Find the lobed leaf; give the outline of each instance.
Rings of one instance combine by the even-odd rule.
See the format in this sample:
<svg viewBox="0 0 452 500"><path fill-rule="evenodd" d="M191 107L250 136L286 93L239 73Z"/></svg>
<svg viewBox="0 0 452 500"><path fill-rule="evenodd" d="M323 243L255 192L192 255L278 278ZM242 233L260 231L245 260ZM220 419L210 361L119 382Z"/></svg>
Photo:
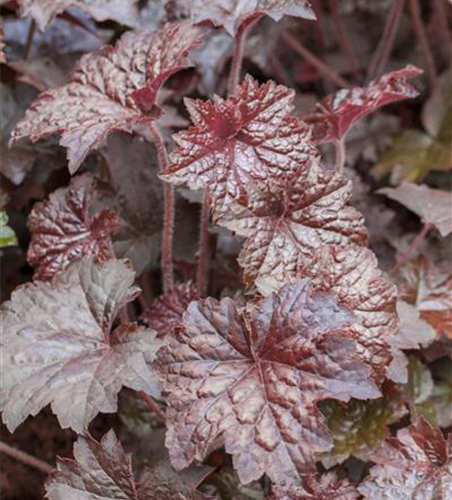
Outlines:
<svg viewBox="0 0 452 500"><path fill-rule="evenodd" d="M313 462L315 453L329 449L332 443L315 403L322 399L331 398L346 401L353 397L361 399L378 397L379 392L369 377L368 369L360 357L350 327L356 321L353 313L338 304L336 298L328 294L315 292L308 279L286 286L241 312L230 298L217 301L211 298L190 304L183 318L183 326L165 337L166 346L159 353L156 365L169 396L167 413L168 429L166 442L173 465L179 470L196 460L201 462L220 436L224 439L226 451L233 455L234 466L242 482L247 483L266 473L274 482L291 484L297 481L298 472Z"/></svg>
<svg viewBox="0 0 452 500"><path fill-rule="evenodd" d="M59 189L52 193L47 201L37 203L34 207L29 216L27 224L32 236L26 259L35 269L35 279L49 280L56 274L65 270L72 261L91 255L95 256L99 262L104 262L113 257L113 250L110 234L121 226L121 219L112 210L104 210L92 217L88 214L90 207L97 197L95 182L90 173L73 178L69 187Z"/></svg>
<svg viewBox="0 0 452 500"><path fill-rule="evenodd" d="M18 0L21 14L22 17L31 16L36 22L40 30L44 31L50 23L57 15L63 13L68 7L75 7L88 13L97 21L113 20L119 23L134 27L138 21L138 0Z"/></svg>
<svg viewBox="0 0 452 500"><path fill-rule="evenodd" d="M142 313L142 320L157 332L159 337L163 338L182 324L182 317L190 303L198 298L198 292L196 287L190 280L189 282L179 283L175 285L172 289L154 300L150 306Z"/></svg>
<svg viewBox="0 0 452 500"><path fill-rule="evenodd" d="M235 199L247 199L250 189L257 189L270 194L274 188L282 186L299 171L318 161L319 154L310 139L310 131L306 125L290 115L293 108L294 91L270 81L260 86L249 74L233 95L226 100L216 96L213 101L186 100L186 105L195 126L174 136L175 140L179 147L171 156L173 163L161 173L162 179L177 185L187 183L191 189L208 188L214 207L228 206Z"/></svg>
<svg viewBox="0 0 452 500"><path fill-rule="evenodd" d="M324 171L319 166L312 166L299 172L296 178L282 189L276 190L270 195L264 195L256 192L246 205L235 204L224 217L220 216L219 223L247 238L239 257L239 263L244 269L245 283L250 284L268 279L281 285L297 274L297 270L306 262L312 259L317 249L326 245L346 245L352 243L363 245L367 244L367 233L362 215L348 204L351 194L351 182L338 173Z"/></svg>
<svg viewBox="0 0 452 500"><path fill-rule="evenodd" d="M377 465L370 470L370 477L364 481L358 489L366 499L377 500L411 500L415 499L429 500L450 499L452 490L452 448L451 443L447 443L439 429L431 427L425 420L419 419L410 427L399 430L396 438L388 438L384 445L372 459Z"/></svg>
<svg viewBox="0 0 452 500"><path fill-rule="evenodd" d="M135 479L132 468L132 460L130 455L125 453L113 430L110 430L99 443L89 436L80 436L74 446L74 460L68 459L58 459L57 469L51 474L46 483L46 489L48 500L111 500L115 499L128 500L207 500L206 496L196 491L198 484L210 473L211 469L207 467L194 467L182 473L176 474L172 469L167 459L150 468L146 467L139 482Z"/></svg>
<svg viewBox="0 0 452 500"><path fill-rule="evenodd" d="M143 31L134 31L124 34L114 47L107 47L97 52L84 55L80 60L70 82L62 87L43 92L29 109L24 117L16 126L12 134L12 144L27 137L34 142L48 135L57 133L61 135L60 144L68 148L69 169L71 173L75 172L91 150L97 148L110 133L115 130L131 131L134 126L146 123L156 118L160 112L155 103L158 91L168 77L181 69L190 65L187 55L189 51L201 42L205 29L184 22L166 26L154 33Z"/></svg>
<svg viewBox="0 0 452 500"><path fill-rule="evenodd" d="M113 322L119 310L136 297L138 289L133 286L134 274L126 261L110 260L103 265L96 263L93 257L87 257L73 264L50 283L40 282L23 285L13 293L11 299L2 305L0 312L3 330L1 340L4 373L0 397L4 423L12 431L30 415L35 415L50 402L63 428L70 427L79 433L83 432L94 417L100 412L114 412L117 408L117 394L123 385L158 397L160 388L150 364L162 342L155 339L155 333L132 323L124 323L112 331Z"/></svg>
<svg viewBox="0 0 452 500"><path fill-rule="evenodd" d="M380 189L378 192L387 196L403 205L421 218L424 224L431 224L439 231L442 237L445 237L452 233L452 193L442 190L430 188L426 185L418 185L410 183L402 183L396 188L388 188Z"/></svg>
<svg viewBox="0 0 452 500"><path fill-rule="evenodd" d="M405 99L418 97L418 93L415 89L407 80L421 74L422 70L409 64L404 68L386 74L379 78L374 80L366 87L357 87L350 89L343 89L329 96L317 106L317 112L304 117L305 121L313 127L313 139L318 143L341 141L355 122L385 105Z"/></svg>
<svg viewBox="0 0 452 500"><path fill-rule="evenodd" d="M235 36L240 28L248 23L252 20L265 15L269 16L277 22L286 15L310 19L315 19L315 14L308 0L193 0L187 2L180 0L176 0L175 4L178 9L190 17L193 21L198 22L209 20L215 24L223 27L231 36Z"/></svg>

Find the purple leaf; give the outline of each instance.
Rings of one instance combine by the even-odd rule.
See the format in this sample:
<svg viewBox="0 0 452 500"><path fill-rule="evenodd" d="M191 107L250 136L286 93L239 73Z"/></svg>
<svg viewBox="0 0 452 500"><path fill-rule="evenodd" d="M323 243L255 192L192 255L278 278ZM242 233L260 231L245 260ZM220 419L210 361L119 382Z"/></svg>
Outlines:
<svg viewBox="0 0 452 500"><path fill-rule="evenodd" d="M142 319L153 329L157 332L159 337L162 338L169 334L177 327L181 326L182 322L182 317L190 303L198 298L198 292L196 287L192 282L178 283L168 292L155 299L149 307L142 313Z"/></svg>
<svg viewBox="0 0 452 500"><path fill-rule="evenodd" d="M191 189L208 188L215 206L229 205L232 199L246 199L251 185L269 194L277 186L281 186L299 170L307 167L311 162L318 161L318 153L314 145L310 140L310 133L306 125L290 115L293 108L294 91L270 81L260 86L253 78L247 76L242 84L234 95L225 100L216 96L213 101L186 100L187 109L195 126L174 136L179 147L172 155L173 163L160 174L163 179L177 185L187 183Z"/></svg>
<svg viewBox="0 0 452 500"><path fill-rule="evenodd" d="M313 138L318 143L337 141L341 141L355 122L385 105L405 99L418 97L418 92L406 80L422 73L420 69L410 64L402 69L388 73L373 81L366 88L357 87L350 89L343 89L334 94L327 97L322 103L317 105L318 111L303 118L308 124L313 125Z"/></svg>
<svg viewBox="0 0 452 500"><path fill-rule="evenodd" d="M352 243L363 245L367 244L367 233L362 215L348 204L351 194L351 182L339 174L325 171L317 165L313 165L308 169L302 170L293 181L283 188L266 195L256 192L245 207L235 203L224 217L220 216L219 223L247 238L239 257L239 263L244 269L245 280L248 284L268 279L281 285L296 274L299 267L312 258L316 250L328 244L345 245Z"/></svg>
<svg viewBox="0 0 452 500"><path fill-rule="evenodd" d="M168 422L167 445L173 465L180 471L194 460L201 461L222 435L228 453L232 454L235 467L242 482L248 483L265 473L277 483L297 481L298 472L312 462L316 452L328 450L331 446L331 440L315 402L329 397L345 401L352 398L378 398L379 392L369 378L369 371L358 354L357 345L348 327L356 321L353 313L339 304L332 295L314 292L308 279L297 283L283 287L278 294L273 294L241 312L229 297L219 302L211 298L190 304L183 318L183 326L165 337L166 347L159 352L156 366L169 394L167 416Z"/></svg>
<svg viewBox="0 0 452 500"><path fill-rule="evenodd" d="M133 286L134 274L126 261L111 260L101 266L91 256L75 263L49 283L40 282L23 285L13 293L10 301L4 303L0 309L2 325L2 359L4 374L1 390L3 421L12 432L28 415L35 415L50 402L63 428L70 427L79 433L83 432L94 417L100 412L114 412L117 408L117 393L124 386L156 396L159 396L159 385L155 378L151 364L161 343L155 339L155 333L131 323L122 324L112 332L113 322L119 310L136 297L139 290Z"/></svg>
<svg viewBox="0 0 452 500"><path fill-rule="evenodd" d="M113 20L121 24L131 26L135 26L138 21L138 0L39 0L18 0L22 17L31 16L36 22L41 31L44 31L56 15L63 13L68 7L74 7L87 12L97 21Z"/></svg>
<svg viewBox="0 0 452 500"><path fill-rule="evenodd" d="M56 470L51 474L46 483L47 497L51 500L105 500L208 500L208 498L195 489L212 470L208 467L193 467L182 473L176 474L172 469L168 460L164 460L151 468L145 467L139 482L135 479L132 467L132 457L125 453L113 430L110 430L99 443L89 436L80 436L74 446L74 460L68 459L59 459Z"/></svg>
<svg viewBox="0 0 452 500"><path fill-rule="evenodd" d="M36 204L28 217L28 224L32 237L26 260L35 268L35 278L43 280L49 280L56 274L65 270L70 263L83 257L93 255L102 263L114 256L110 234L121 226L121 219L112 211L105 209L91 218L89 214L90 205L95 201L98 195L96 191L94 179L88 174L73 178L69 187L59 189L50 195L49 200Z"/></svg>
<svg viewBox="0 0 452 500"><path fill-rule="evenodd" d="M372 459L377 465L370 470L370 476L358 488L365 498L371 500L437 500L450 498L452 481L452 448L451 435L448 444L439 429L431 427L425 420L419 419L412 426L399 430L396 437L389 438L377 453L373 455Z"/></svg>
<svg viewBox="0 0 452 500"><path fill-rule="evenodd" d="M213 22L217 25L222 26L233 36L235 36L240 27L259 17L266 15L277 21L281 19L286 15L311 19L315 19L315 15L308 0L190 0L190 3L183 0L176 0L176 5L182 12L190 17L193 21L198 22L209 20Z"/></svg>
<svg viewBox="0 0 452 500"><path fill-rule="evenodd" d="M75 172L91 150L97 148L110 133L115 130L131 131L134 126L148 122L158 117L161 112L156 103L157 92L168 77L177 71L190 65L187 55L189 51L201 42L205 29L196 27L184 22L166 26L156 33L141 31L134 31L124 34L114 48L110 47L86 55L81 58L69 83L65 86L42 93L13 131L12 138L13 143L28 137L34 142L48 135L57 133L61 135L60 144L68 148L69 169L71 173Z"/></svg>

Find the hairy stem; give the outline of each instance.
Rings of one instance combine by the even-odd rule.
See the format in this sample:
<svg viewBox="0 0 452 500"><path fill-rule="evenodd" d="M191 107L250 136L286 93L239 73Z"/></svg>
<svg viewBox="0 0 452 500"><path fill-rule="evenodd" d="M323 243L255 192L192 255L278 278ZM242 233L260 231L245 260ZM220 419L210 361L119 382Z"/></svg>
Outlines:
<svg viewBox="0 0 452 500"><path fill-rule="evenodd" d="M207 293L209 280L209 266L210 240L209 229L210 215L209 192L206 188L204 195L201 212L200 228L199 251L198 259L197 280L198 294L200 298L204 297Z"/></svg>
<svg viewBox="0 0 452 500"><path fill-rule="evenodd" d="M143 391L140 391L139 394L140 396L144 401L150 412L156 415L161 422L165 423L166 419L166 417L164 413L159 406L153 399L153 398L148 395Z"/></svg>
<svg viewBox="0 0 452 500"><path fill-rule="evenodd" d="M344 170L345 162L345 145L344 138L340 140L335 141L335 150L336 154L335 165L335 169L338 173L342 174Z"/></svg>
<svg viewBox="0 0 452 500"><path fill-rule="evenodd" d="M235 90L239 84L241 79L241 73L244 54L246 40L249 32L259 18L258 18L250 22L242 24L239 28L235 40L235 46L231 69L229 77L228 86L229 94L233 94Z"/></svg>
<svg viewBox="0 0 452 500"><path fill-rule="evenodd" d="M392 269L391 268L390 274L395 274L402 268L404 264L408 262L422 243L426 237L433 226L431 223L425 223L422 229L405 252L401 255L396 263Z"/></svg>
<svg viewBox="0 0 452 500"><path fill-rule="evenodd" d="M174 187L169 183L165 183L164 198L164 219L163 234L161 252L161 258L163 289L165 293L173 288L174 284L173 251L173 244L174 222L175 213L174 200ZM152 121L150 128L157 151L161 170L165 169L169 164L169 160L167 150L162 136L157 126Z"/></svg>
<svg viewBox="0 0 452 500"><path fill-rule="evenodd" d="M35 21L32 17L30 24L27 36L26 45L24 50L24 54L23 58L26 59L28 58L32 45L37 26Z"/></svg>
<svg viewBox="0 0 452 500"><path fill-rule="evenodd" d="M342 50L347 58L349 64L350 70L354 77L355 81L357 80L359 72L359 63L355 53L352 46L349 41L339 9L339 0L329 0L329 3L333 20L337 34L339 44Z"/></svg>
<svg viewBox="0 0 452 500"><path fill-rule="evenodd" d="M405 2L405 0L394 0L391 6L379 44L373 58L370 63L367 75L367 81L370 81L383 73L387 65L394 43L398 30L399 25Z"/></svg>
<svg viewBox="0 0 452 500"><path fill-rule="evenodd" d="M307 48L302 45L300 41L296 39L293 35L285 31L280 37L298 53L314 66L315 66L318 71L338 86L346 88L350 86L348 82L344 79L336 72L312 53Z"/></svg>
<svg viewBox="0 0 452 500"><path fill-rule="evenodd" d="M409 0L409 7L413 28L416 34L426 66L426 71L430 86L433 88L436 83L437 75L434 60L430 48L423 22L420 7L418 0Z"/></svg>
<svg viewBox="0 0 452 500"><path fill-rule="evenodd" d="M35 457L17 449L1 441L0 442L0 453L3 453L18 461L22 463L38 470L46 474L50 474L54 469L54 468L45 462Z"/></svg>

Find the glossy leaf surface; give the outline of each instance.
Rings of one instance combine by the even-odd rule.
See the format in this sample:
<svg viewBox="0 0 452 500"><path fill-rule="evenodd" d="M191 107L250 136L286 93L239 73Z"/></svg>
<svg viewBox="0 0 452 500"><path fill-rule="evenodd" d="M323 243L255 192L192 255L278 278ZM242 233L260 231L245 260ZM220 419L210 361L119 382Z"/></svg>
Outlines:
<svg viewBox="0 0 452 500"><path fill-rule="evenodd" d="M308 127L290 114L293 109L294 91L270 81L260 86L252 77L247 76L234 95L225 100L216 96L213 101L186 100L186 105L193 123L193 127L174 136L179 147L172 155L172 164L164 170L161 176L164 180L177 185L187 183L192 190L208 187L214 206L229 205L232 199L248 199L250 189L256 189L270 194L275 187L280 187L298 171L308 167L313 162L318 162L318 152L311 141Z"/></svg>
<svg viewBox="0 0 452 500"><path fill-rule="evenodd" d="M367 244L367 233L362 215L348 204L351 194L351 183L339 174L322 170L319 166L312 166L298 173L296 179L281 190L274 190L272 195L254 194L247 206L235 205L231 208L227 216L219 220L220 224L224 225L238 234L247 237L239 258L240 265L244 268L245 280L248 284L256 281L268 279L281 285L297 274L297 270L306 262L312 260L316 250L326 245L344 245L352 243L363 245Z"/></svg>
<svg viewBox="0 0 452 500"><path fill-rule="evenodd" d="M355 245L340 247L327 245L316 252L311 259L308 259L293 272L286 275L286 279L291 281L302 278L309 278L313 283L314 288L320 292L333 294L337 297L338 303L352 311L356 319L353 328L368 362L373 368L374 374L378 379L382 378L389 368L394 352L393 346L399 348L407 347L400 338L397 344L399 326L396 307L397 297L397 290L395 286L383 278L376 257L369 249ZM281 281L270 276L257 282L258 289L265 295L281 286ZM395 369L395 375L401 378L400 369ZM408 349L414 347L410 341Z"/></svg>
<svg viewBox="0 0 452 500"><path fill-rule="evenodd" d="M74 446L74 459L59 459L56 471L51 474L46 484L47 497L51 500L187 500L207 500L206 496L196 491L197 486L210 472L210 467L194 467L182 473L176 474L172 469L168 461L163 461L151 468L146 468L141 476L140 481L136 481L132 468L132 457L125 453L114 432L110 430L102 439L100 443L88 436L80 436Z"/></svg>
<svg viewBox="0 0 452 500"><path fill-rule="evenodd" d="M88 173L73 179L69 187L59 189L50 195L48 200L35 205L28 219L28 224L32 237L27 256L28 261L35 269L35 278L43 280L49 280L56 274L65 270L72 261L80 259L85 256L94 255L101 263L113 257L113 251L110 233L118 229L121 225L121 220L113 211L104 210L92 217L88 214L90 207L97 197L94 179Z"/></svg>
<svg viewBox="0 0 452 500"><path fill-rule="evenodd" d="M181 11L188 15L196 22L211 20L217 25L223 26L233 37L242 25L249 23L250 21L263 15L268 15L277 22L286 15L300 17L310 19L314 19L315 15L308 0L207 0L192 0L188 3L183 0L177 0L176 4Z"/></svg>
<svg viewBox="0 0 452 500"><path fill-rule="evenodd" d="M388 439L372 460L378 464L371 469L370 476L358 489L366 499L377 500L437 500L441 499L450 500L452 493L452 454L451 443L445 440L440 430L432 427L425 421L421 419L408 428L399 430L396 437Z"/></svg>
<svg viewBox="0 0 452 500"><path fill-rule="evenodd" d="M355 341L348 328L354 321L354 315L347 309L338 305L333 295L314 293L308 279L283 288L244 311L240 311L231 299L216 300L208 299L190 304L183 318L183 327L165 337L166 345L160 352L156 363L166 390L170 393L167 413L168 423L167 444L172 462L177 469L182 469L195 460L202 460L221 435L224 439L226 451L233 455L234 465L242 482L248 483L266 473L274 482L295 482L299 470L311 463L316 452L330 449L331 443L327 430L315 406L317 401L328 397L345 401L352 397L363 398L377 397L379 392L369 378L368 369L360 359Z"/></svg>
<svg viewBox="0 0 452 500"><path fill-rule="evenodd" d="M144 329L133 323L122 324L111 333L113 322L119 310L136 297L139 290L133 287L134 273L125 261L110 260L104 265L96 264L93 258L86 258L75 263L49 283L40 282L23 285L13 293L10 301L4 303L1 308L2 332L1 340L4 372L1 391L3 421L12 432L28 415L35 415L50 402L63 428L70 427L81 434L98 412L114 412L117 408L117 394L122 386L158 396L160 388L150 364L162 342L155 339L155 332Z"/></svg>
<svg viewBox="0 0 452 500"><path fill-rule="evenodd" d="M317 112L304 118L308 123L313 125L313 138L318 143L342 140L354 123L383 106L405 99L417 97L418 93L415 88L406 81L418 75L423 72L417 67L409 65L402 69L388 73L373 81L366 87L357 87L350 89L343 89L325 99L322 103L317 106Z"/></svg>
<svg viewBox="0 0 452 500"><path fill-rule="evenodd" d="M138 18L137 0L18 0L22 16L31 16L36 22L39 28L44 31L55 16L64 12L64 10L70 7L74 7L85 11L98 21L112 20L129 26L133 26L137 24Z"/></svg>
<svg viewBox="0 0 452 500"><path fill-rule="evenodd" d="M114 48L108 47L82 57L69 83L62 87L44 92L40 95L14 130L12 136L13 142L26 138L34 141L51 134L61 134L60 144L68 148L69 170L74 173L91 150L97 148L108 135L115 130L129 131L138 124L147 122L158 116L160 112L155 106L158 91L166 79L175 72L190 65L187 55L190 50L201 42L203 29L184 23L166 26L156 33L141 31L134 31L124 34Z"/></svg>

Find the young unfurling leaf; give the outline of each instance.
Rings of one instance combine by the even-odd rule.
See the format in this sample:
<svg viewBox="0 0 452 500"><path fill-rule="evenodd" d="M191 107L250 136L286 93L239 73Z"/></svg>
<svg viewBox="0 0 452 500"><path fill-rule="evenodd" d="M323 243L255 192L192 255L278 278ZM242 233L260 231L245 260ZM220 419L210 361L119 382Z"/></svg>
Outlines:
<svg viewBox="0 0 452 500"><path fill-rule="evenodd" d="M177 71L190 65L187 55L189 51L201 42L205 29L186 23L180 23L166 26L156 33L141 31L134 31L124 34L114 48L108 47L82 57L69 83L65 86L42 93L13 131L12 138L13 143L29 137L33 142L43 137L57 133L61 135L60 144L68 148L69 169L71 173L75 172L91 150L97 148L104 139L114 130L130 131L134 125L146 123L155 118L160 112L156 104L157 93L167 78Z"/></svg>
<svg viewBox="0 0 452 500"><path fill-rule="evenodd" d="M97 197L94 180L88 173L73 179L69 187L59 189L50 195L49 200L36 204L29 216L28 223L32 236L27 256L28 262L36 269L35 278L44 280L51 279L55 274L65 270L70 263L85 256L94 255L101 263L113 257L112 243L109 234L119 228L122 220L112 211L105 209L91 218L89 214L90 206Z"/></svg>
<svg viewBox="0 0 452 500"><path fill-rule="evenodd" d="M266 195L256 192L245 206L234 204L219 223L247 238L239 257L239 263L244 268L245 280L248 284L267 278L282 285L297 273L297 269L305 262L311 260L316 250L328 244L345 245L352 243L363 245L367 244L367 233L362 215L348 204L351 194L351 182L341 175L333 172L327 172L316 165L301 171L294 180L283 188Z"/></svg>
<svg viewBox="0 0 452 500"><path fill-rule="evenodd" d="M240 311L230 298L217 301L211 298L190 304L183 318L183 325L165 337L166 345L160 352L156 364L169 395L167 416L168 420L167 444L173 465L181 470L195 460L202 460L221 435L224 439L226 451L232 454L235 467L242 482L249 482L266 473L274 482L292 484L298 476L298 472L314 460L315 453L329 449L332 443L316 405L318 400L330 398L346 401L352 397L375 398L379 392L369 378L368 368L360 358L354 336L349 329L357 319L351 311L339 305L332 295L315 292L307 279L283 288L244 311Z"/></svg>
<svg viewBox="0 0 452 500"><path fill-rule="evenodd" d="M267 15L277 21L286 15L311 19L315 19L315 15L308 0L190 0L190 3L183 0L176 0L176 7L189 16L192 20L198 22L208 20L212 21L217 25L223 26L233 37L242 25L249 23L252 20Z"/></svg>
<svg viewBox="0 0 452 500"><path fill-rule="evenodd" d="M317 112L304 117L305 121L313 126L313 138L317 143L321 143L342 140L348 131L355 122L385 105L405 99L417 97L418 93L412 85L408 83L407 79L412 78L422 73L420 69L414 66L409 65L404 68L384 75L370 83L367 87L361 88L343 89L325 99L318 107Z"/></svg>
<svg viewBox="0 0 452 500"><path fill-rule="evenodd" d="M452 233L452 193L447 191L431 188L426 185L418 185L410 183L403 183L396 188L388 188L380 189L378 192L387 196L403 205L420 217L425 224L430 224L436 227L442 236L445 237Z"/></svg>
<svg viewBox="0 0 452 500"><path fill-rule="evenodd" d="M135 479L132 467L132 457L124 451L114 432L110 430L99 443L89 436L80 436L74 446L74 459L59 459L56 470L52 473L46 483L47 498L51 500L105 500L119 499L124 500L209 500L206 496L195 489L212 470L208 467L193 467L186 471L176 474L172 469L168 460L163 460L151 468L146 467L139 481Z"/></svg>
<svg viewBox="0 0 452 500"><path fill-rule="evenodd" d="M158 396L160 388L150 364L162 342L155 339L155 332L141 328L136 323L125 323L112 331L113 322L119 310L134 298L139 291L133 286L134 274L126 261L110 260L103 265L95 263L94 258L88 257L73 264L50 283L44 282L31 283L18 288L12 295L11 300L3 304L0 310L2 326L2 365L4 371L1 390L3 420L12 432L28 415L35 415L50 402L63 428L70 427L81 434L98 412L115 412L117 405L117 393L124 386Z"/></svg>
<svg viewBox="0 0 452 500"><path fill-rule="evenodd" d="M370 477L364 481L358 489L368 500L392 500L396 498L400 500L411 500L415 499L430 500L450 499L452 480L452 448L451 435L447 443L439 429L431 427L425 420L420 419L411 426L398 431L397 437L389 438L377 453L373 455L372 459L377 465L370 470Z"/></svg>
<svg viewBox="0 0 452 500"><path fill-rule="evenodd" d="M18 0L22 17L30 15L36 22L39 28L44 31L56 15L64 12L64 10L70 7L74 7L87 12L97 21L113 20L125 25L132 26L136 25L138 21L138 0Z"/></svg>
<svg viewBox="0 0 452 500"><path fill-rule="evenodd" d="M261 86L248 75L235 94L225 100L217 97L212 101L187 100L186 102L194 127L180 133L173 137L179 146L172 156L173 163L161 173L161 177L165 180L178 185L187 183L191 189L208 188L215 206L228 206L233 199L247 199L250 188L257 189L270 194L277 186L281 187L298 171L308 167L313 162L318 162L319 154L310 139L309 127L290 115L293 108L294 91L271 81Z"/></svg>
<svg viewBox="0 0 452 500"><path fill-rule="evenodd" d="M157 332L161 339L173 331L177 327L181 326L182 321L182 317L190 303L198 298L198 292L196 287L192 282L178 283L168 292L155 299L149 307L142 313L142 319L152 328Z"/></svg>

